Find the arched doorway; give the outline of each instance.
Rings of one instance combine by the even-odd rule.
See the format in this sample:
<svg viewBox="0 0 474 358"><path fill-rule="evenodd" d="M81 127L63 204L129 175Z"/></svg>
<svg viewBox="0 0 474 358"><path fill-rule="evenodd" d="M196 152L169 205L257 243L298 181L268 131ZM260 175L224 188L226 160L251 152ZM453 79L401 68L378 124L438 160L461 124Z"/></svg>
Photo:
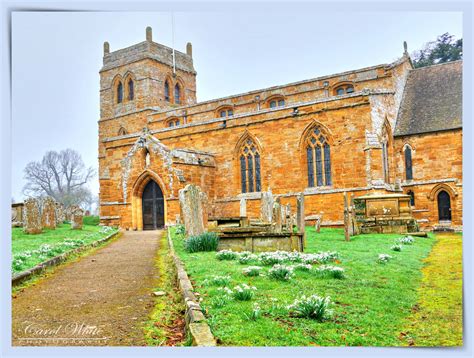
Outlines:
<svg viewBox="0 0 474 358"><path fill-rule="evenodd" d="M439 221L451 221L451 203L450 196L446 191L442 190L438 193L437 199L438 203L438 207Z"/></svg>
<svg viewBox="0 0 474 358"><path fill-rule="evenodd" d="M145 187L143 191L142 198L142 206L143 228L145 230L155 230L164 226L164 199L162 191L155 181L150 180Z"/></svg>

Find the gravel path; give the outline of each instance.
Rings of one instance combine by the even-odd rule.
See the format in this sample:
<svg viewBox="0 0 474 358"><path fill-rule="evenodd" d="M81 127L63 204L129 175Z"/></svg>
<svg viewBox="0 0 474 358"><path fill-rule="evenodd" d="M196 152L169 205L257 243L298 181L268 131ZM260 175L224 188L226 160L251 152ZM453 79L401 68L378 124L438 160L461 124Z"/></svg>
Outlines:
<svg viewBox="0 0 474 358"><path fill-rule="evenodd" d="M35 284L16 294L12 300L12 319L13 345L56 346L144 346L145 342L142 328L154 306L153 289L157 285L158 273L154 263L162 231L143 231L141 232L124 232L120 238L91 254L71 263L58 267L54 273Z"/></svg>

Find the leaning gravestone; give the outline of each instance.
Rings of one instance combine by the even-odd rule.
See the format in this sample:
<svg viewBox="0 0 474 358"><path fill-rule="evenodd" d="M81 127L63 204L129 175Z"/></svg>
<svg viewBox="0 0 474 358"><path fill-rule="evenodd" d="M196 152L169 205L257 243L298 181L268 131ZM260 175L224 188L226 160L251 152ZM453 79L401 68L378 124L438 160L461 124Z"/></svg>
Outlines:
<svg viewBox="0 0 474 358"><path fill-rule="evenodd" d="M42 216L42 224L43 228L51 229L55 229L56 227L56 207L55 202L51 197L47 197L43 199Z"/></svg>
<svg viewBox="0 0 474 358"><path fill-rule="evenodd" d="M83 224L83 218L84 214L83 210L79 208L75 208L73 212L72 210L71 217L71 228L75 230L82 230Z"/></svg>
<svg viewBox="0 0 474 358"><path fill-rule="evenodd" d="M206 201L206 194L202 192L200 188L193 184L189 184L184 188L179 191L179 199L182 218L186 232L188 236L196 236L204 233L204 222L205 210L204 206Z"/></svg>
<svg viewBox="0 0 474 358"><path fill-rule="evenodd" d="M42 232L42 225L40 212L40 208L38 200L34 198L27 198L24 203L24 211L23 215L24 223L24 232L28 234L38 234Z"/></svg>
<svg viewBox="0 0 474 358"><path fill-rule="evenodd" d="M270 189L266 192L262 192L261 195L261 207L260 212L261 220L265 223L271 223L272 221L273 211L273 207L274 201L272 193Z"/></svg>

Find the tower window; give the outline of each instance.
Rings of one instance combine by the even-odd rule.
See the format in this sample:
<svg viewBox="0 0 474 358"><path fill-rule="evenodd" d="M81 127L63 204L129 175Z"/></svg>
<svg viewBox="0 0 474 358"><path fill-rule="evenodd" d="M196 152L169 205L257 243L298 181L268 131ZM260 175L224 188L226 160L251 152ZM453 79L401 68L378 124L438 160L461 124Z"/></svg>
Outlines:
<svg viewBox="0 0 474 358"><path fill-rule="evenodd" d="M328 186L332 185L331 168L330 146L325 135L321 131L319 127L315 127L306 140L306 150L308 177L308 187L321 186Z"/></svg>
<svg viewBox="0 0 474 358"><path fill-rule="evenodd" d="M176 84L174 88L174 102L177 104L181 104L181 90L179 84Z"/></svg>
<svg viewBox="0 0 474 358"><path fill-rule="evenodd" d="M128 100L133 100L134 98L134 83L132 79L131 78L128 82Z"/></svg>
<svg viewBox="0 0 474 358"><path fill-rule="evenodd" d="M166 79L164 86L164 93L165 101L170 102L170 89L168 81Z"/></svg>
<svg viewBox="0 0 474 358"><path fill-rule="evenodd" d="M117 103L122 103L123 99L123 89L122 82L119 82L117 86Z"/></svg>
<svg viewBox="0 0 474 358"><path fill-rule="evenodd" d="M260 158L260 155L257 146L251 138L247 138L241 148L240 153L239 159L240 165L241 183L241 187L242 193L253 192L260 192L261 190Z"/></svg>

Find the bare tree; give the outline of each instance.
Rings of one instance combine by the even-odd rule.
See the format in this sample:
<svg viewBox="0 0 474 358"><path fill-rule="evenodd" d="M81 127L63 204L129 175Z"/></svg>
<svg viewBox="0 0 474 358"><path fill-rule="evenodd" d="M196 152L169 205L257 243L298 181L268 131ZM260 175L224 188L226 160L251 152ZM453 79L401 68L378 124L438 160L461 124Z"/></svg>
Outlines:
<svg viewBox="0 0 474 358"><path fill-rule="evenodd" d="M88 182L95 176L95 171L92 167L86 168L80 154L74 150L70 149L66 149L59 152L53 151L48 151L43 157L41 161L28 163L24 170L27 183L23 189L24 195L41 196L47 195L52 197L57 201L62 203L66 206L75 205L82 205L91 201L92 194L86 186Z"/></svg>

